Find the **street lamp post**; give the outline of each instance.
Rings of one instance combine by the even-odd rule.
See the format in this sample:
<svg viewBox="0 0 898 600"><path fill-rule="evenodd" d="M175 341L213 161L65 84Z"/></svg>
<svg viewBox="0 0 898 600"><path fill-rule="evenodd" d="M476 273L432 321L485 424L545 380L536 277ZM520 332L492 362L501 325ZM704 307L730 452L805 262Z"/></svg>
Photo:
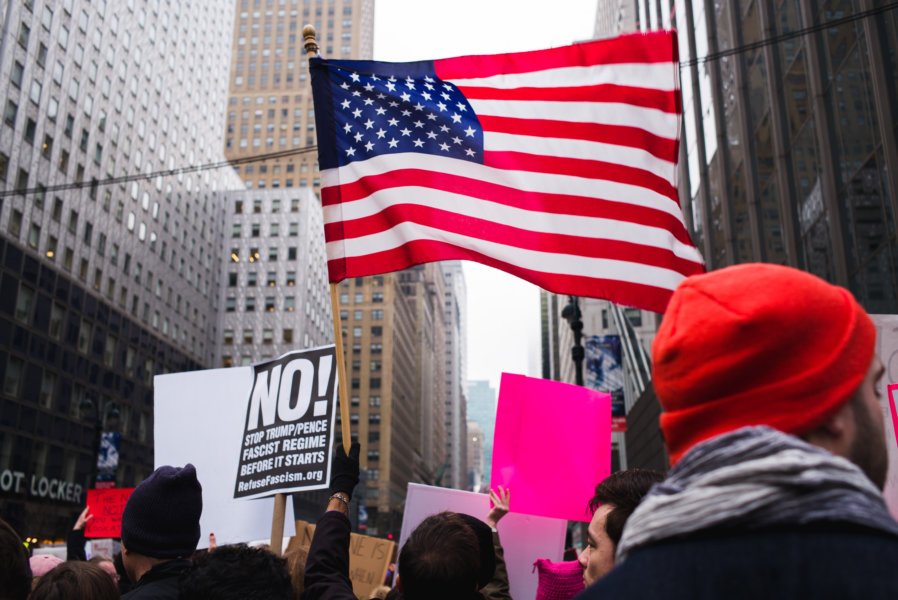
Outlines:
<svg viewBox="0 0 898 600"><path fill-rule="evenodd" d="M573 333L574 341L571 352L572 359L575 367L575 383L580 386L584 386L583 375L583 361L585 353L584 348L581 343L583 325L582 320L582 314L579 307L578 297L574 296L569 296L569 302L562 311L561 315L569 324Z"/></svg>
<svg viewBox="0 0 898 600"><path fill-rule="evenodd" d="M98 404L96 407L91 399L84 398L79 405L82 414L87 411L96 408L96 413L94 419L94 444L93 442L94 456L90 477L88 484L89 487L96 488L96 480L98 476L98 461L101 449L102 436L102 432L104 421L108 419L116 419L120 416L120 412L116 404L111 401L101 408Z"/></svg>

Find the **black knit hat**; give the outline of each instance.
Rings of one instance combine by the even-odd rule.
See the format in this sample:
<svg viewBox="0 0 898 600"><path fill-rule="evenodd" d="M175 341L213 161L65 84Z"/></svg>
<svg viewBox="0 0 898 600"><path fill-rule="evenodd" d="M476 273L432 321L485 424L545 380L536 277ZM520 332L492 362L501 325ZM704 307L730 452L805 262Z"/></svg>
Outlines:
<svg viewBox="0 0 898 600"><path fill-rule="evenodd" d="M162 466L136 487L127 501L122 517L121 537L123 546L129 551L155 558L168 558L187 557L195 551L200 537L200 517L202 510L202 489L196 475L195 467L189 463L182 468Z"/></svg>

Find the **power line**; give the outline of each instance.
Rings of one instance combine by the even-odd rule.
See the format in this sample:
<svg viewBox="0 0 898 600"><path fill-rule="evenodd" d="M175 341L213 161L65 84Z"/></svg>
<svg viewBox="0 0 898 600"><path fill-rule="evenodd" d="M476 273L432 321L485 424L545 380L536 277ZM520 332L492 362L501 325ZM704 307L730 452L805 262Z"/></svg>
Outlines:
<svg viewBox="0 0 898 600"><path fill-rule="evenodd" d="M790 32L785 33L745 45L708 54L706 56L680 62L681 68L694 66L727 57L790 40L809 34L836 27L887 12L898 8L898 1L888 4L836 19L828 21Z"/></svg>
<svg viewBox="0 0 898 600"><path fill-rule="evenodd" d="M0 198L18 195L24 195L90 188L144 180L150 180L159 177L166 177L189 173L220 169L226 167L293 156L317 150L317 145L303 147L270 153L239 158L228 161L221 161L158 171L142 174L130 174L98 180L71 182L49 186L7 190L0 191Z"/></svg>

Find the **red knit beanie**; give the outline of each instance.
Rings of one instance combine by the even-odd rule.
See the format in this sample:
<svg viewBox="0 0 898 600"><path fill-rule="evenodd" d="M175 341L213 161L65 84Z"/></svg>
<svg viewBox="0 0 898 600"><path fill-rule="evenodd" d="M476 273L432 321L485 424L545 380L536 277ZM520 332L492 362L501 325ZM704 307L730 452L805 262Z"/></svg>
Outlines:
<svg viewBox="0 0 898 600"><path fill-rule="evenodd" d="M766 425L788 433L801 435L821 425L848 400L864 379L873 357L876 334L874 323L850 292L803 271L771 264L744 264L690 277L682 281L672 296L653 345L653 385L664 411L659 419L673 466L694 444L745 426Z"/></svg>

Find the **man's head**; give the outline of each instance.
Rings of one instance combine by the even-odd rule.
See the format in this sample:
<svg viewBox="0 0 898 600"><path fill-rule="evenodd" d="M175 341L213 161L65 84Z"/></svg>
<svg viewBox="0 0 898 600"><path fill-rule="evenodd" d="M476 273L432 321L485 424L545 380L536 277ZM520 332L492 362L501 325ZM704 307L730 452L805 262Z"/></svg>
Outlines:
<svg viewBox="0 0 898 600"><path fill-rule="evenodd" d="M863 384L874 361L875 325L850 292L803 271L771 264L744 264L687 278L679 285L671 299L653 345L653 383L664 411L660 421L673 465L695 444L745 426L764 425L802 437L824 425L843 410ZM884 448L872 450L876 455L885 450L882 431L867 443L878 444L880 439Z"/></svg>
<svg viewBox="0 0 898 600"><path fill-rule="evenodd" d="M589 504L593 517L587 529L587 545L577 558L584 570L583 577L587 587L608 573L614 566L615 552L627 520L653 485L663 480L664 475L657 471L642 469L632 469L614 473L596 486L596 492Z"/></svg>
<svg viewBox="0 0 898 600"><path fill-rule="evenodd" d="M118 588L110 577L97 565L80 561L69 561L60 564L42 576L29 598L31 600L83 599L100 600L116 600L120 598Z"/></svg>
<svg viewBox="0 0 898 600"><path fill-rule="evenodd" d="M477 537L474 531L458 513L444 512L426 518L411 534L399 554L399 585L405 600L431 599L438 600L462 599L473 595L477 588L480 568L480 551Z"/></svg>
<svg viewBox="0 0 898 600"><path fill-rule="evenodd" d="M188 463L184 468L162 466L135 488L127 502L122 515L121 537L123 549L123 560L133 582L139 579L139 574L135 579L132 559L137 555L163 561L181 557L188 557L195 551L200 535L199 521L202 510L202 490L193 465Z"/></svg>
<svg viewBox="0 0 898 600"><path fill-rule="evenodd" d="M28 596L31 589L32 572L30 567L28 554L19 536L8 523L0 519L0 600L25 600Z"/></svg>
<svg viewBox="0 0 898 600"><path fill-rule="evenodd" d="M293 589L287 567L287 561L261 548L251 548L244 544L239 544L220 547L195 559L190 569L182 578L180 584L179 600L293 600Z"/></svg>

